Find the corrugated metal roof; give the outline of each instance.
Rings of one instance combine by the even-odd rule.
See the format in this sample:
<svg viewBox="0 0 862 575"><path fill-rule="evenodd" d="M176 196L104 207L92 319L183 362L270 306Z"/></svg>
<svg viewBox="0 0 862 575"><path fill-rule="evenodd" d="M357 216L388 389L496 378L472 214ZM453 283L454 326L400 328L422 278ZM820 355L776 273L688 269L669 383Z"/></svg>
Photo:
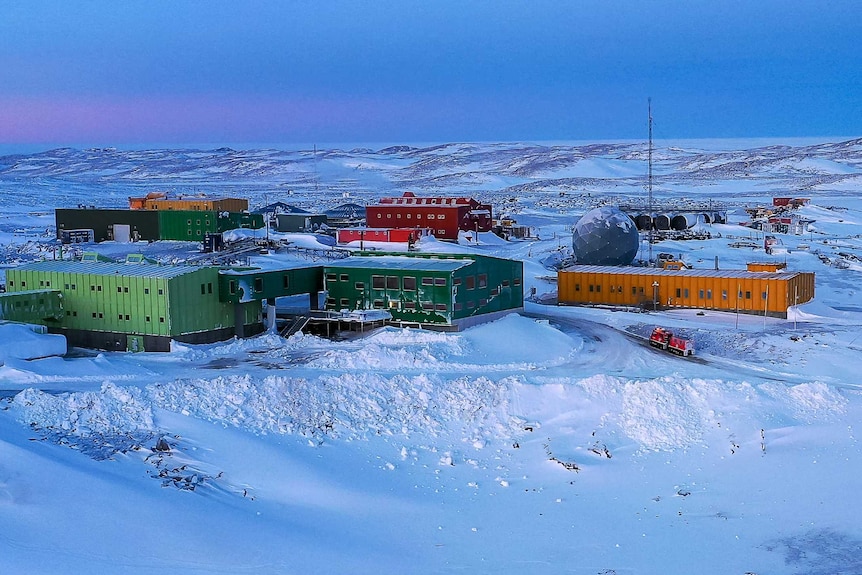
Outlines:
<svg viewBox="0 0 862 575"><path fill-rule="evenodd" d="M708 278L749 279L765 279L789 280L802 272L750 272L746 270L719 270L699 269L667 270L659 268L639 267L632 266L622 267L616 267L589 265L581 265L567 268L560 271L567 272L590 273L607 275L616 274L630 275L703 277Z"/></svg>
<svg viewBox="0 0 862 575"><path fill-rule="evenodd" d="M327 264L326 269L351 268L395 269L450 272L467 266L473 263L473 260L459 259L440 259L394 256L377 256L373 257L351 257L328 266Z"/></svg>
<svg viewBox="0 0 862 575"><path fill-rule="evenodd" d="M47 260L24 265L16 268L22 270L34 270L59 273L72 273L98 275L116 275L132 277L169 278L177 277L203 269L208 266L168 265L167 266L136 263L132 264L91 261L84 262L78 261Z"/></svg>

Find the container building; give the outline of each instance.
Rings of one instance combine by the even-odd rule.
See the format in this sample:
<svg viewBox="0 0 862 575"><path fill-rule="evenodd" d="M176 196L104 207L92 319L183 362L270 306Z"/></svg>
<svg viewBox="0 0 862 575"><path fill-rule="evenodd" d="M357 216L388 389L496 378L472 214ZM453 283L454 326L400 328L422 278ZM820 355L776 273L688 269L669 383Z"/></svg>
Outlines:
<svg viewBox="0 0 862 575"><path fill-rule="evenodd" d="M786 318L789 307L811 301L814 296L814 273L779 271L780 267L754 263L748 270L722 270L670 269L635 267L576 266L558 271L558 304L573 304L636 306L647 308L695 308L765 315Z"/></svg>

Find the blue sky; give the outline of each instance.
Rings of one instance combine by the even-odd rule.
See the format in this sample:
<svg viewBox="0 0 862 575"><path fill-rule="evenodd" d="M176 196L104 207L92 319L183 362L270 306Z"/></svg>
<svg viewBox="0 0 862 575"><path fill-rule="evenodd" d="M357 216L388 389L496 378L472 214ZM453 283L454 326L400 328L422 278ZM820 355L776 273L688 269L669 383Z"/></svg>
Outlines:
<svg viewBox="0 0 862 575"><path fill-rule="evenodd" d="M0 29L0 122L3 145L125 145L198 143L291 143L642 139L646 132L646 100L652 97L656 138L862 136L862 1L809 2L764 0L692 2L606 0L505 2L403 1L85 2L4 0Z"/></svg>

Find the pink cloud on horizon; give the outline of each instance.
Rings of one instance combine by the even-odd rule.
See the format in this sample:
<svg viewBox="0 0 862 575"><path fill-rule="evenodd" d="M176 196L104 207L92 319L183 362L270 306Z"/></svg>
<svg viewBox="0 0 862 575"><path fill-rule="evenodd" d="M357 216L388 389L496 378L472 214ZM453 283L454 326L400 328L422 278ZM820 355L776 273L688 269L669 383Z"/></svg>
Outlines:
<svg viewBox="0 0 862 575"><path fill-rule="evenodd" d="M104 99L76 97L0 98L0 125L4 126L3 135L4 143L42 143L69 144L93 142L110 143L284 141L334 140L342 135L347 140L362 140L364 134L376 135L390 127L401 127L419 109L425 109L423 128L452 117L452 106L440 106L426 99L362 98L345 97L329 99L293 98L253 98L173 97L142 97Z"/></svg>

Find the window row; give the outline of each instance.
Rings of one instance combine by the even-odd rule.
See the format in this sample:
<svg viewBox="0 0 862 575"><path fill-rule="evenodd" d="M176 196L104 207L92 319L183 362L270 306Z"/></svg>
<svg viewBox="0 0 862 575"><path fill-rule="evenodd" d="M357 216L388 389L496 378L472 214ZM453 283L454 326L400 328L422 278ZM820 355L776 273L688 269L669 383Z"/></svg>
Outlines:
<svg viewBox="0 0 862 575"><path fill-rule="evenodd" d="M425 214L425 219L430 220L446 220L446 214L435 214L431 213L429 214ZM412 213L404 213L405 219L412 219L413 215ZM416 213L416 219L423 219L423 213ZM402 219L402 213L399 212L394 215L396 215L395 219ZM377 219L383 219L383 213L377 213ZM387 219L392 219L392 213L387 213L386 216Z"/></svg>

